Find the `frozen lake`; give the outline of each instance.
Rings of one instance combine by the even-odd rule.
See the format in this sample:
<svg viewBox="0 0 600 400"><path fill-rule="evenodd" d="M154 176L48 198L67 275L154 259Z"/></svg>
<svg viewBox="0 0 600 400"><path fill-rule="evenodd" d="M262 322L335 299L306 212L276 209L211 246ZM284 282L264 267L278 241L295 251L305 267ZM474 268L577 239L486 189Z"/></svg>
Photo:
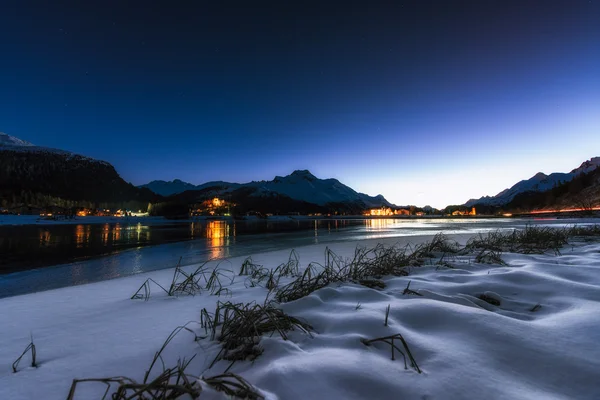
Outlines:
<svg viewBox="0 0 600 400"><path fill-rule="evenodd" d="M175 266L181 256L182 264L187 265L214 259L221 259L277 250L296 248L313 244L344 241L353 242L369 239L432 235L439 232L451 234L484 232L493 230L523 227L528 224L557 226L590 223L596 221L581 219L341 219L322 220L299 219L295 220L255 221L204 221L171 223L154 225L132 224L95 224L0 226L0 298L121 277Z"/></svg>

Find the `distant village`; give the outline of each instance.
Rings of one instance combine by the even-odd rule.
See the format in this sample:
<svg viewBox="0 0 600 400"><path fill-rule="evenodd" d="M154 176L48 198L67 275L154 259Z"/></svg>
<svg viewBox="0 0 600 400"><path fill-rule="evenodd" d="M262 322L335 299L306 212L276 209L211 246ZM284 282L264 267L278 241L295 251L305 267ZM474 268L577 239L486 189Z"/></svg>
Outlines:
<svg viewBox="0 0 600 400"><path fill-rule="evenodd" d="M122 217L133 216L147 216L150 214L141 210L134 211L122 209L97 209L81 207L70 207L50 206L46 207L20 206L7 208L0 208L0 214L25 215L38 215L41 217L51 219L67 219L75 217L100 216Z"/></svg>
<svg viewBox="0 0 600 400"><path fill-rule="evenodd" d="M69 207L50 206L42 208L22 205L10 208L0 208L0 214L29 215L38 215L43 218L54 219L93 216L128 217L139 217L151 215L152 204L149 204L147 210L112 209L104 208ZM448 216L477 216L476 207L468 208L463 207L443 210L438 210L428 206L421 208L412 206L405 208L384 207L378 208L373 208L362 211L362 215L366 217L391 217L414 216L420 217L429 215ZM201 216L212 217L226 217L235 216L236 203L215 197L198 203L191 204L189 210L189 217L197 217ZM357 215L336 213L332 214L318 213L308 213L307 216L328 216ZM253 215L265 217L273 216L273 213L259 213L249 212L244 216ZM290 212L285 215L305 215L298 212Z"/></svg>

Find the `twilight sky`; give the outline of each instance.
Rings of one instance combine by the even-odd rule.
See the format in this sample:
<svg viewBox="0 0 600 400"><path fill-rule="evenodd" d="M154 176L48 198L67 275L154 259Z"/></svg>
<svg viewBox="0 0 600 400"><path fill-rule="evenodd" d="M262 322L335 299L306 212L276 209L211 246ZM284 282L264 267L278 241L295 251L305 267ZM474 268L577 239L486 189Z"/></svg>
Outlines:
<svg viewBox="0 0 600 400"><path fill-rule="evenodd" d="M288 174L295 169L308 169L320 178L334 177L359 191L374 195L380 193L393 203L442 206L496 193L538 172L569 171L590 157L600 155L600 1L532 1L439 1L413 0L384 6L371 1L272 2L136 1L44 1L8 0L2 3L0 30L0 130L39 145L65 149L111 162L125 179L137 185L156 179L180 179L194 183L216 180L244 182Z"/></svg>

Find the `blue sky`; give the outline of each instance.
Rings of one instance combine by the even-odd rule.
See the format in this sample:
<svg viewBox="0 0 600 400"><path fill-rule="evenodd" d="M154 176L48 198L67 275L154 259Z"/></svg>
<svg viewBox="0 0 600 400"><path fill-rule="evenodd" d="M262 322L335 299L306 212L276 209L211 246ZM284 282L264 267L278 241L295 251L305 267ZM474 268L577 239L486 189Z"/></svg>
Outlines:
<svg viewBox="0 0 600 400"><path fill-rule="evenodd" d="M357 190L374 195L380 193L394 203L443 206L498 192L539 172L568 171L600 152L600 4L596 1L527 2L509 1L411 1L387 7L370 2L349 2L342 7L332 2L284 2L214 5L198 2L157 3L137 2L63 2L8 1L0 17L0 45L0 130L40 145L70 150L111 162L125 179L137 185L156 179L182 179L196 184L211 180L245 181L267 179L305 168L322 178L335 177Z"/></svg>

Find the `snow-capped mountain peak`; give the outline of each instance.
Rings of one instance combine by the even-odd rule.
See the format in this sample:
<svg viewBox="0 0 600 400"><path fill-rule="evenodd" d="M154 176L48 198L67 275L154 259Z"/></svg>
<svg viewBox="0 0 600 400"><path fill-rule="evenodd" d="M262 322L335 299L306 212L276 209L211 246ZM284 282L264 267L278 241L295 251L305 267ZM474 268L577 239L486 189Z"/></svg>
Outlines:
<svg viewBox="0 0 600 400"><path fill-rule="evenodd" d="M30 147L34 146L32 143L22 140L13 136L11 136L3 132L0 132L0 146L13 146Z"/></svg>
<svg viewBox="0 0 600 400"><path fill-rule="evenodd" d="M318 179L308 170L295 170L287 177L295 177L305 179L310 181Z"/></svg>
<svg viewBox="0 0 600 400"><path fill-rule="evenodd" d="M179 179L174 179L173 181L155 180L143 185L138 186L142 188L147 188L156 193L163 196L168 196L179 193L189 190L195 190L199 187L190 183L182 181Z"/></svg>
<svg viewBox="0 0 600 400"><path fill-rule="evenodd" d="M318 180L310 171L306 170L295 170L290 174L284 177L280 176L276 176L272 181L260 181L264 184L273 183L284 183L295 184L303 182L301 181L306 181L310 182Z"/></svg>

